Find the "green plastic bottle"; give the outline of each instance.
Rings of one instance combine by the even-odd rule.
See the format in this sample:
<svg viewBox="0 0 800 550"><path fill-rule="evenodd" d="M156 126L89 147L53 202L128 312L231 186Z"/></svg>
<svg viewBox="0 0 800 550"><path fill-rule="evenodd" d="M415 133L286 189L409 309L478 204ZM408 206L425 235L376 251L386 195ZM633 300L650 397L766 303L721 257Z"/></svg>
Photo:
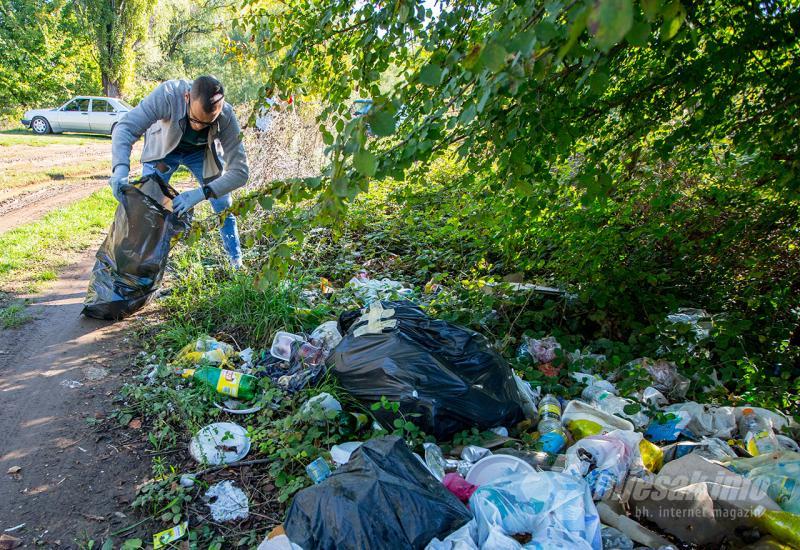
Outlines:
<svg viewBox="0 0 800 550"><path fill-rule="evenodd" d="M763 506L759 505L752 512L755 524L761 529L772 535L775 539L788 544L796 548L800 548L800 515L782 511L766 510Z"/></svg>
<svg viewBox="0 0 800 550"><path fill-rule="evenodd" d="M192 378L196 383L200 383L210 388L215 389L218 393L240 399L246 401L254 398L258 392L258 379L253 376L229 370L210 367L203 367L196 369L183 369L182 374L183 378Z"/></svg>

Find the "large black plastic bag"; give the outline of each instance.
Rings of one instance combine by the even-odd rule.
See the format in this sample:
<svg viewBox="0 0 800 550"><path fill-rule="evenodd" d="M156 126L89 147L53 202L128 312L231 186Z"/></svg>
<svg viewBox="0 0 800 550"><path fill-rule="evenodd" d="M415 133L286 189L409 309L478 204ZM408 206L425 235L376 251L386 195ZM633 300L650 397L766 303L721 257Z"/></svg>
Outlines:
<svg viewBox="0 0 800 550"><path fill-rule="evenodd" d="M298 492L295 496L284 523L286 534L291 541L307 550L374 549L378 550L423 548L435 537L443 538L471 520L471 514L463 504L438 481L412 453L401 438L389 436L368 441L355 451L348 462L321 483Z"/></svg>
<svg viewBox="0 0 800 550"><path fill-rule="evenodd" d="M190 227L191 218L189 214L179 217L170 210L172 199L177 196L178 192L155 175L122 187L122 197L116 210L114 220L106 238L98 250L82 313L90 317L113 320L118 320L138 310L150 300L157 289L164 273L172 240Z"/></svg>
<svg viewBox="0 0 800 550"><path fill-rule="evenodd" d="M370 309L384 318L382 331L362 333L368 326L367 321L361 320L351 324L345 337L329 356L327 363L346 391L366 404L377 402L384 396L390 401L400 403L400 411L405 415L416 413L421 416L409 418L423 431L441 440L448 439L457 432L474 427L482 429L512 425L524 418L520 404L522 400L507 362L492 348L481 334L443 321L432 319L410 301L372 303ZM386 427L391 427L394 417L390 410L380 409L374 414ZM396 321L396 326L391 328L391 321ZM384 312L375 312L380 307Z"/></svg>

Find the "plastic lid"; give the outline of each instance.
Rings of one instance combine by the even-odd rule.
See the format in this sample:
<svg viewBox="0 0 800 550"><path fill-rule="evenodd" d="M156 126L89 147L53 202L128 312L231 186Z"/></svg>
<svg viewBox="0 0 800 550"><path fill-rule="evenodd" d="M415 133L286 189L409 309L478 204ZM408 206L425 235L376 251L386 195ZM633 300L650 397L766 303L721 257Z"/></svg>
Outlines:
<svg viewBox="0 0 800 550"><path fill-rule="evenodd" d="M490 483L501 477L513 474L529 474L536 473L535 468L523 460L514 456L498 454L486 457L475 463L469 471L466 477L466 481L474 485L482 485Z"/></svg>

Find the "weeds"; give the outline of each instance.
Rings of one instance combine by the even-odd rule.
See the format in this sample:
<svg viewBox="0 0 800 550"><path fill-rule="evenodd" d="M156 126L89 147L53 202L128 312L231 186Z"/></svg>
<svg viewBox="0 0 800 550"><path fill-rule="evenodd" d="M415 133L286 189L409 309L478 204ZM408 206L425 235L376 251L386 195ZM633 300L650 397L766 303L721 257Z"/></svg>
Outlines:
<svg viewBox="0 0 800 550"><path fill-rule="evenodd" d="M0 309L0 325L4 329L10 329L17 328L31 321L34 318L26 311L26 304L22 301L15 301L1 308Z"/></svg>

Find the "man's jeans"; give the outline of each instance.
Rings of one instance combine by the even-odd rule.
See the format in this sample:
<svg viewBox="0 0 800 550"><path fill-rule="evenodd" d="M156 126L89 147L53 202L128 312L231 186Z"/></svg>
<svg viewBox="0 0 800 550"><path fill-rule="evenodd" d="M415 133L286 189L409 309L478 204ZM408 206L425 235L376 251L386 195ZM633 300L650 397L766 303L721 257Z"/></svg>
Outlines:
<svg viewBox="0 0 800 550"><path fill-rule="evenodd" d="M142 176L145 177L154 173L158 174L165 182L169 182L171 177L180 165L184 165L195 177L200 184L203 180L203 169L205 149L189 153L182 153L174 151L161 160L143 163ZM241 248L236 219L233 214L228 214L220 230L223 246L233 263L241 260ZM209 200L214 212L219 213L232 205L232 199L229 193L217 198ZM167 166L167 171L163 172L156 167L161 163Z"/></svg>

